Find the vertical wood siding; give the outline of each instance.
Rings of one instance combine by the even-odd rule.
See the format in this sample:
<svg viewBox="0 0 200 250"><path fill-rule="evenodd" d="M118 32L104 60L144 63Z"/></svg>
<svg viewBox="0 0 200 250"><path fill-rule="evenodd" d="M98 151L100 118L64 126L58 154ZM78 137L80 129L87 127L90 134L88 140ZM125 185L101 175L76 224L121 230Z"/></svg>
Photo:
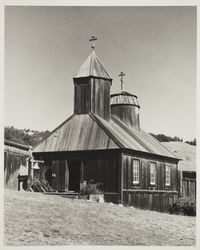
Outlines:
<svg viewBox="0 0 200 250"><path fill-rule="evenodd" d="M154 191L148 191L150 192L139 190L134 190L130 191L124 191L123 197L123 201L124 205L137 207L138 208L152 210L162 212L169 212L170 208L171 205L178 199L178 195L177 192L172 192L168 191L164 192Z"/></svg>
<svg viewBox="0 0 200 250"><path fill-rule="evenodd" d="M73 187L77 189L78 182L80 187L84 181L88 182L92 180L96 183L98 182L103 184L103 191L113 193L119 193L120 189L118 184L119 182L119 166L118 155L110 153L111 154L106 156L102 154L102 155L91 153L91 157L84 157L79 154L73 157L65 157L65 159L60 159L50 161L47 157L44 165L52 166L52 174L55 174L56 178L52 178L52 186L55 190L60 191L66 191L67 189L66 184L68 183L69 190L73 190ZM66 168L68 172L66 175ZM72 182L76 183L74 186Z"/></svg>
<svg viewBox="0 0 200 250"><path fill-rule="evenodd" d="M140 129L139 114L139 108L135 106L131 105L111 105L111 113L121 120L124 123L129 127L138 130Z"/></svg>
<svg viewBox="0 0 200 250"><path fill-rule="evenodd" d="M181 176L180 180L182 185L181 195L185 197L190 196L196 197L196 172L194 171L181 171L180 174L180 178Z"/></svg>
<svg viewBox="0 0 200 250"><path fill-rule="evenodd" d="M89 82L85 82L87 83L77 84L75 84L75 91L74 96L75 94L74 103L74 113L77 114L86 114L90 112L91 110L91 87Z"/></svg>
<svg viewBox="0 0 200 250"><path fill-rule="evenodd" d="M126 155L122 155L123 179L123 200L124 204L131 206L132 205L144 209L149 209L159 211L169 211L169 206L177 199L178 195L178 185L179 187L178 178L178 170L177 165L170 162L165 162L157 160L150 158L145 158L134 156ZM133 184L132 175L132 159L136 159L140 161L140 169L139 184ZM150 162L156 162L156 181L155 185L150 185ZM170 186L165 186L165 167L166 165L170 167Z"/></svg>
<svg viewBox="0 0 200 250"><path fill-rule="evenodd" d="M94 183L99 182L103 184L103 191L106 192L112 192L117 193L119 192L118 187L118 163L116 159L110 160L102 160L98 159L96 160L92 160L84 161L83 166L84 169L83 174L83 181L87 181L88 182L93 179Z"/></svg>
<svg viewBox="0 0 200 250"><path fill-rule="evenodd" d="M194 180L184 180L183 178L182 182L183 194L184 197L191 196L196 196L196 181Z"/></svg>
<svg viewBox="0 0 200 250"><path fill-rule="evenodd" d="M123 180L124 186L123 184L124 189L131 189L160 190L169 190L178 191L178 169L177 165L172 163L160 161L149 158L140 158L136 156L125 155L124 154L122 158L123 170ZM137 185L133 185L132 180L132 159L138 159L140 162L140 171L139 184ZM156 181L155 185L151 185L150 182L150 162L155 162L156 164ZM167 164L170 168L170 173L171 185L169 186L165 186L165 167Z"/></svg>
<svg viewBox="0 0 200 250"><path fill-rule="evenodd" d="M92 91L91 95L92 95L91 101L92 99L91 108L91 112L95 113L96 114L106 120L109 120L110 118L110 82L109 80L99 79L91 79L91 87Z"/></svg>
<svg viewBox="0 0 200 250"><path fill-rule="evenodd" d="M90 112L92 112L105 119L105 120L109 120L110 118L110 85L111 81L109 80L100 79L96 78L81 78L79 79L75 79L74 86L75 86L74 99L74 113L77 114L86 114Z"/></svg>
<svg viewBox="0 0 200 250"><path fill-rule="evenodd" d="M20 170L21 166L26 167L26 161L27 155L19 154L17 154L13 152L4 151L4 187L10 189L18 190L18 175L20 174Z"/></svg>

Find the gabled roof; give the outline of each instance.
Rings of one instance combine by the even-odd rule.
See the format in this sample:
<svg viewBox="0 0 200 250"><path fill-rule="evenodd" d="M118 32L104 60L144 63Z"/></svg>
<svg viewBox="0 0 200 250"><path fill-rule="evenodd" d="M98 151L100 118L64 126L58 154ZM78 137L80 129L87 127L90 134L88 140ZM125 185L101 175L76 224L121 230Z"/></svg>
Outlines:
<svg viewBox="0 0 200 250"><path fill-rule="evenodd" d="M106 133L92 118L88 113L83 115L73 115L57 128L44 140L38 145L33 149L33 152L43 152L72 151L93 150L104 149L115 148L119 148L115 143Z"/></svg>
<svg viewBox="0 0 200 250"><path fill-rule="evenodd" d="M33 153L46 152L57 152L94 150L107 149L111 149L124 148L147 153L154 154L177 159L177 156L169 150L153 137L142 130L138 131L134 129L130 129L113 115L110 122L108 122L93 113L78 115L73 115L52 132L50 135L33 149Z"/></svg>
<svg viewBox="0 0 200 250"><path fill-rule="evenodd" d="M75 78L87 77L91 76L96 77L107 79L111 79L109 75L101 63L94 50L93 50L91 54L89 56L85 61L81 67L78 72L74 77Z"/></svg>

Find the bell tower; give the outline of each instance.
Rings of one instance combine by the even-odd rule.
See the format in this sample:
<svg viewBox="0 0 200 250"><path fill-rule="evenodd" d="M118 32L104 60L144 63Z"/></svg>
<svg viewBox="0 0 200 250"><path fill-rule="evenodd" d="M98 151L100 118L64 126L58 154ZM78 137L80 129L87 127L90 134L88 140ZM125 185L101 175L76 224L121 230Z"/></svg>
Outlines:
<svg viewBox="0 0 200 250"><path fill-rule="evenodd" d="M86 114L91 112L95 114L108 121L110 120L110 87L112 83L112 80L101 63L95 52L95 46L94 41L98 39L93 35L89 41L93 42L92 43L92 52L83 64L76 75L75 75L73 79L74 83L74 114Z"/></svg>

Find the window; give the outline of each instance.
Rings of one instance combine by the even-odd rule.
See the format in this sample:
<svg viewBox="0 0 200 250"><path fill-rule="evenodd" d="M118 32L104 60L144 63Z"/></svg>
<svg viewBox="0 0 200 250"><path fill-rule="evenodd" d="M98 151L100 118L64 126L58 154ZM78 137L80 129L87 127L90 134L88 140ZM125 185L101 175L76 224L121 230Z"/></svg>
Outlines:
<svg viewBox="0 0 200 250"><path fill-rule="evenodd" d="M150 184L153 185L156 183L156 163L152 162L150 162Z"/></svg>
<svg viewBox="0 0 200 250"><path fill-rule="evenodd" d="M132 165L133 163L132 168L133 171L132 172L132 177L133 179L132 180L133 184L138 184L139 182L139 160L133 159Z"/></svg>
<svg viewBox="0 0 200 250"><path fill-rule="evenodd" d="M170 167L169 166L165 166L165 184L166 186L170 186Z"/></svg>

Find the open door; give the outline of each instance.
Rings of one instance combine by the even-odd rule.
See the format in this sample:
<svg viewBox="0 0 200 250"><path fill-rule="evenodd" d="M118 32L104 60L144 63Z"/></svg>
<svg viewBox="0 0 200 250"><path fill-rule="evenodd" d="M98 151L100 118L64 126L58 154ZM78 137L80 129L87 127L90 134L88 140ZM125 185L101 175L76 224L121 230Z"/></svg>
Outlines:
<svg viewBox="0 0 200 250"><path fill-rule="evenodd" d="M59 192L63 192L68 191L69 183L69 174L67 161L53 161L52 164L52 188L57 191Z"/></svg>
<svg viewBox="0 0 200 250"><path fill-rule="evenodd" d="M68 161L69 175L69 190L72 191L79 192L80 190L80 172L81 162L79 161Z"/></svg>

